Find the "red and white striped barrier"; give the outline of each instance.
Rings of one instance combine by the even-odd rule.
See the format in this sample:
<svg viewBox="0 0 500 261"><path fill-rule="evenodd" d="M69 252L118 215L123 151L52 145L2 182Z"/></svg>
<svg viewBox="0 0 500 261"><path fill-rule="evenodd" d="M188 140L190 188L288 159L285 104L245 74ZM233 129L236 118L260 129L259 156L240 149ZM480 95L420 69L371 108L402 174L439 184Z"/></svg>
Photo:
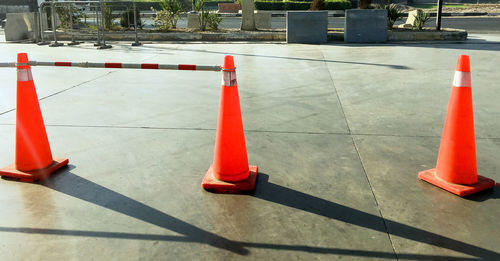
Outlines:
<svg viewBox="0 0 500 261"><path fill-rule="evenodd" d="M16 63L0 63L0 67L14 67L26 65L35 66L46 66L69 67L94 68L108 68L131 69L148 69L171 70L181 70L204 71L222 71L221 66L216 65L214 66L201 65L181 64L163 64L141 63L143 64L135 63L105 63L83 62L76 63L72 62L50 62L34 61L30 61L26 64Z"/></svg>

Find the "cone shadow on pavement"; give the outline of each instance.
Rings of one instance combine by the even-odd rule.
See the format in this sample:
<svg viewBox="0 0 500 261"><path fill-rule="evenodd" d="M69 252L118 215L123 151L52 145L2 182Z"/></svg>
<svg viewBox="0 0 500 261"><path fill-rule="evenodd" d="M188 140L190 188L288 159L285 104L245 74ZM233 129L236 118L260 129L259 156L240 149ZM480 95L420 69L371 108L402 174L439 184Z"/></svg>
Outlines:
<svg viewBox="0 0 500 261"><path fill-rule="evenodd" d="M369 229L393 235L442 248L449 249L461 253L485 259L494 260L500 258L500 253L466 243L444 236L408 225L387 219L383 219L379 216L371 214L303 193L292 189L268 182L269 175L261 172L259 178L254 197L318 215L337 220ZM453 260L453 257L446 257L442 260ZM384 225L384 221L387 226Z"/></svg>
<svg viewBox="0 0 500 261"><path fill-rule="evenodd" d="M181 241L203 242L215 247L223 249L242 255L248 254L248 250L244 248L241 244L236 243L210 232L206 231L137 201L126 196L81 177L70 172L74 167L70 166L69 170L58 173L51 178L45 180L41 180L40 184L46 187L79 199L134 218L169 230L183 235L187 238Z"/></svg>
<svg viewBox="0 0 500 261"><path fill-rule="evenodd" d="M227 239L205 230L201 229L130 198L72 173L73 165L50 178L39 182L44 186L62 193L102 207L175 232L185 236L172 236L86 231L57 230L50 230L27 228L20 228L15 232L50 234L66 234L80 236L123 238L143 240L153 240L191 242L206 244L241 255L248 255L249 251L247 248L263 248L281 250L287 250L355 256L381 257L394 258L393 253L378 252L332 248L325 248L310 246L285 245L235 241ZM495 260L499 258L500 254L489 250L401 223L385 219L389 228L385 227L381 217L319 198L276 184L268 183L269 175L260 172L257 188L254 193L254 197L278 204L369 229L432 245L476 257ZM476 260L476 258L471 258L397 253L398 258L402 259L425 260L433 259L448 260ZM6 230L0 227L0 231Z"/></svg>
<svg viewBox="0 0 500 261"><path fill-rule="evenodd" d="M60 229L34 228L22 227L0 227L0 232L34 234L51 235L64 236L121 239L142 240L167 241L174 242L199 243L203 243L201 240L195 241L197 239L181 236L176 236L152 234L144 234L117 232L110 232ZM359 257L383 258L394 259L395 257L394 252L371 251L365 250L351 249L331 248L302 245L290 245L263 243L232 241L245 247L252 248L293 251L301 252ZM462 261L469 261L478 260L477 258L457 257L437 255L413 254L399 253L396 255L401 260L439 260Z"/></svg>

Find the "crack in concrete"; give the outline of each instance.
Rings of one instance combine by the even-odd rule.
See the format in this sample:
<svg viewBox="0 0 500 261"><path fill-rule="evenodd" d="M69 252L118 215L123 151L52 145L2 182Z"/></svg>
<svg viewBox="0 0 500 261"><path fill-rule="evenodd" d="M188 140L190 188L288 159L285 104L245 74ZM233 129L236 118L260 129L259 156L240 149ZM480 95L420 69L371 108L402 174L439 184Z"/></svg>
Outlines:
<svg viewBox="0 0 500 261"><path fill-rule="evenodd" d="M80 83L70 87L54 93L44 97L40 98L39 101L52 97L56 95L70 90L85 84L96 80L107 76L117 71L110 71L105 74L101 75L97 77Z"/></svg>
<svg viewBox="0 0 500 261"><path fill-rule="evenodd" d="M390 137L405 138L442 138L438 135L402 135L394 134L372 133L357 133L335 132L321 132L307 131L265 130L260 130L244 129L245 133L262 133L285 134L295 134L318 135L331 135L350 136L354 137L359 136ZM85 125L63 124L47 124L44 126L51 127L57 127L80 128L99 128L122 129L133 129L156 130L176 130L199 131L216 131L216 128L204 128L182 127L163 127L141 126L98 125ZM476 137L476 140L500 140L500 137ZM15 126L15 123L0 123L0 126Z"/></svg>
<svg viewBox="0 0 500 261"><path fill-rule="evenodd" d="M112 73L117 72L115 71L111 71L99 76L95 78L85 81L82 82L65 89L59 91L43 97L38 99L40 100L39 101L52 97L58 94L62 93L80 86L85 84L91 82L109 75ZM15 108L2 112L0 112L0 116L16 110L16 108Z"/></svg>
<svg viewBox="0 0 500 261"><path fill-rule="evenodd" d="M383 222L385 230L393 251L393 253L397 261L399 258L395 248L395 245L391 237L388 226L386 220L383 215L372 185L369 178L358 148L353 136L351 130L340 96L336 87L334 83L333 76L328 66L325 61L325 66L329 74L332 85L335 91L336 96L340 106L348 131L350 137L359 160L369 186L372 193L373 198L380 216ZM324 52L320 50L323 56L323 60L327 61L326 60Z"/></svg>

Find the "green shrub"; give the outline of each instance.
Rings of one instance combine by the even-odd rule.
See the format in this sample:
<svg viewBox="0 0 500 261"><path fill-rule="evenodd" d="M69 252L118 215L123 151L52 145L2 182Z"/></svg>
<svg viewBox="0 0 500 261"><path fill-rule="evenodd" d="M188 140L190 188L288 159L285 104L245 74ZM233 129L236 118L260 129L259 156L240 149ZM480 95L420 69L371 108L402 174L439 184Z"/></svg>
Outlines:
<svg viewBox="0 0 500 261"><path fill-rule="evenodd" d="M311 5L311 1L273 1L259 0L255 0L255 8L258 10L308 10ZM325 10L343 10L351 8L351 2L347 0L325 0Z"/></svg>
<svg viewBox="0 0 500 261"><path fill-rule="evenodd" d="M217 15L217 13L213 12L204 12L208 14L204 19L206 19L208 27L214 30L218 30L218 27L221 22L222 22L222 18Z"/></svg>
<svg viewBox="0 0 500 261"><path fill-rule="evenodd" d="M284 10L284 3L280 1L261 1L257 0L253 3L255 3L255 8L258 10Z"/></svg>
<svg viewBox="0 0 500 261"><path fill-rule="evenodd" d="M422 29L425 24L429 19L430 18L430 14L420 9L417 10L417 15L415 20L415 24L413 28L413 29L418 30L422 30Z"/></svg>
<svg viewBox="0 0 500 261"><path fill-rule="evenodd" d="M402 17L403 13L402 8L398 5L393 3L389 3L391 4L385 6L386 11L387 9L388 15L388 28L391 29L396 21Z"/></svg>
<svg viewBox="0 0 500 261"><path fill-rule="evenodd" d="M171 21L170 20L170 16L168 12L164 10L156 10L153 8L150 9L154 12L155 12L155 16L153 18L154 23L153 27L160 31L167 31L171 29L172 27Z"/></svg>
<svg viewBox="0 0 500 261"><path fill-rule="evenodd" d="M183 9L181 2L176 0L163 0L160 4L160 5L164 11L166 11L169 16L169 18L172 28L176 28L177 22Z"/></svg>
<svg viewBox="0 0 500 261"><path fill-rule="evenodd" d="M213 12L206 10L204 0L196 0L195 4L194 5L194 10L198 12L199 13L200 29L201 31L205 31L207 27L208 27L217 31L218 27L222 20L222 18L218 16L216 12Z"/></svg>
<svg viewBox="0 0 500 261"><path fill-rule="evenodd" d="M308 10L310 7L311 2L306 2L290 1L286 1L285 0L284 5L285 10Z"/></svg>
<svg viewBox="0 0 500 261"><path fill-rule="evenodd" d="M82 17L82 13L79 9L72 5L64 5L62 6L55 6L55 9L61 23L60 27L65 29L69 29L71 24L70 20L70 16L72 17L72 21L73 25L80 23L80 18Z"/></svg>
<svg viewBox="0 0 500 261"><path fill-rule="evenodd" d="M351 1L345 0L339 0L341 1L335 0L326 0L325 3L326 10L342 10L351 9L352 7Z"/></svg>

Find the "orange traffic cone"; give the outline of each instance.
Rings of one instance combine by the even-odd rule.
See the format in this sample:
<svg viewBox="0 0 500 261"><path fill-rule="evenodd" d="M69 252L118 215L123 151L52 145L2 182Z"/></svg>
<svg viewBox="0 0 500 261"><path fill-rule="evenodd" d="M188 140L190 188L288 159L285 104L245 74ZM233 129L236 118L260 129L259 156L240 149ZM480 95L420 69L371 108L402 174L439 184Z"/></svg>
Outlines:
<svg viewBox="0 0 500 261"><path fill-rule="evenodd" d="M493 180L477 175L474 128L471 85L471 77L469 56L465 55L460 55L458 60L446 118L442 136L436 168L418 173L419 178L457 195L462 196L466 196L492 187L496 184Z"/></svg>
<svg viewBox="0 0 500 261"><path fill-rule="evenodd" d="M249 166L247 156L238 92L234 62L232 56L226 56L223 68L223 79L218 117L218 121L213 163L206 174L201 186L207 190L222 193L239 193L254 190L258 171L258 166Z"/></svg>
<svg viewBox="0 0 500 261"><path fill-rule="evenodd" d="M30 67L28 64L28 58L26 53L19 53L17 63L22 65L17 65L17 96L16 129L16 142L15 163L0 170L0 175L16 178L25 182L32 182L46 178L52 173L63 166L67 165L69 159L53 159L50 148L33 80Z"/></svg>

